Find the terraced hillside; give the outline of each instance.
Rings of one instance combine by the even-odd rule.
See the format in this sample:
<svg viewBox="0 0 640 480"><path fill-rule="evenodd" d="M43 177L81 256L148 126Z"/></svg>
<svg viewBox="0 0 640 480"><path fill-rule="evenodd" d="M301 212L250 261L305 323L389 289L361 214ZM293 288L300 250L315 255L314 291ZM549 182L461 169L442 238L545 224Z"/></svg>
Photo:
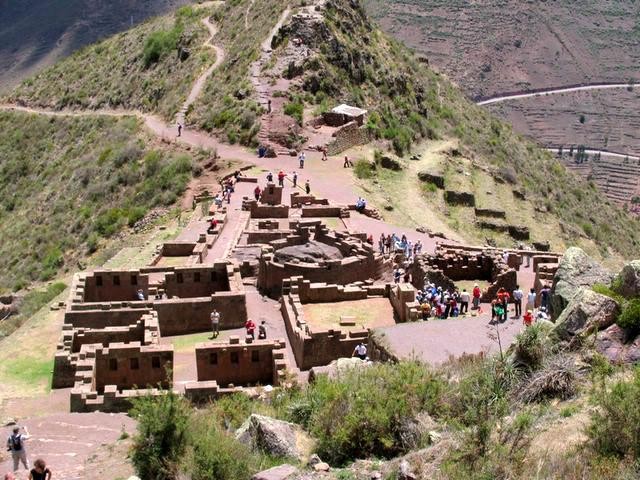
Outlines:
<svg viewBox="0 0 640 480"><path fill-rule="evenodd" d="M640 51L637 47L640 36L640 8L634 0L607 2L589 0L579 3L567 1L541 2L523 2L515 0L481 2L430 0L366 0L365 5L384 30L406 43L455 82L470 98L479 99L525 91L602 83L631 83L640 81ZM636 155L640 149L638 134L640 100L637 93L616 89L555 95L541 95L533 98L509 100L487 107L495 114L512 124L518 133L531 136L543 145L585 145L594 149L607 149Z"/></svg>

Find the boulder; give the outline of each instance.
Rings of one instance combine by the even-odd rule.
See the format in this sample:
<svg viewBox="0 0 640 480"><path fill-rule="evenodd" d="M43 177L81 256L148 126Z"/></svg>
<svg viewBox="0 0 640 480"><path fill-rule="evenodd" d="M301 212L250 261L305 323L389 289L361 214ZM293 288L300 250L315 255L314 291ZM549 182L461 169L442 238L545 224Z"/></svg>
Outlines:
<svg viewBox="0 0 640 480"><path fill-rule="evenodd" d="M529 240L530 236L530 232L528 227L524 226L519 226L509 225L508 228L509 235L516 240Z"/></svg>
<svg viewBox="0 0 640 480"><path fill-rule="evenodd" d="M577 335L582 335L586 333L592 333L609 327L613 325L621 310L617 302L611 298L604 295L599 294L588 288L580 288L577 293L573 296L556 321L556 326L553 331L555 335L564 340L568 340Z"/></svg>
<svg viewBox="0 0 640 480"><path fill-rule="evenodd" d="M300 472L296 467L288 464L283 464L258 473L252 476L250 480L286 480L295 476Z"/></svg>
<svg viewBox="0 0 640 480"><path fill-rule="evenodd" d="M236 432L236 438L242 443L248 446L254 450L258 450L273 456L294 458L302 460L308 456L308 451L313 443L309 437L297 425L287 422L256 414L252 414Z"/></svg>
<svg viewBox="0 0 640 480"><path fill-rule="evenodd" d="M366 362L356 357L351 358L340 358L331 362L329 365L310 368L308 380L312 383L321 375L325 375L330 379L336 379L349 370L362 368L368 365Z"/></svg>
<svg viewBox="0 0 640 480"><path fill-rule="evenodd" d="M388 169L395 171L399 171L403 168L401 160L399 158L389 155L382 155L379 162L382 167Z"/></svg>
<svg viewBox="0 0 640 480"><path fill-rule="evenodd" d="M607 358L610 362L618 364L636 364L640 362L640 335L627 344L627 332L615 323L605 330L599 333L596 338L596 350L601 354Z"/></svg>
<svg viewBox="0 0 640 480"><path fill-rule="evenodd" d="M425 171L418 172L418 178L423 182L432 183L440 189L445 189L445 180L443 175L429 172Z"/></svg>
<svg viewBox="0 0 640 480"><path fill-rule="evenodd" d="M618 290L624 297L629 298L640 296L640 260L634 260L624 266L618 277L619 283L620 284Z"/></svg>
<svg viewBox="0 0 640 480"><path fill-rule="evenodd" d="M559 265L553 281L551 296L551 312L554 318L559 317L574 295L579 291L581 287L591 287L595 284L610 284L613 278L613 275L592 259L581 249L577 247L571 247L565 253Z"/></svg>
<svg viewBox="0 0 640 480"><path fill-rule="evenodd" d="M280 249L275 252L275 260L279 263L293 262L308 263L316 263L320 261L331 260L341 260L343 256L338 248L315 240L311 240L305 244L286 247Z"/></svg>
<svg viewBox="0 0 640 480"><path fill-rule="evenodd" d="M548 241L542 242L535 242L535 240L532 244L534 249L538 251L542 251L547 252L551 249L550 245Z"/></svg>

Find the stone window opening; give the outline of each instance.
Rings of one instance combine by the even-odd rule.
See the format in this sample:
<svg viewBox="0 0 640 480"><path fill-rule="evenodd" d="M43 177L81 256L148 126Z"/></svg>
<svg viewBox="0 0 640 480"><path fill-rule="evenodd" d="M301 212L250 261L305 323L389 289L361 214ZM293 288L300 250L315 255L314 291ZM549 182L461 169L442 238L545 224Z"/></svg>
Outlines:
<svg viewBox="0 0 640 480"><path fill-rule="evenodd" d="M119 286L120 284L120 278L117 274L116 276L113 276L113 285L115 286Z"/></svg>
<svg viewBox="0 0 640 480"><path fill-rule="evenodd" d="M139 360L136 356L136 358L131 358L130 361L130 366L131 370L138 370L139 368Z"/></svg>
<svg viewBox="0 0 640 480"><path fill-rule="evenodd" d="M239 356L238 352L231 352L230 357L231 363L234 364L239 364Z"/></svg>
<svg viewBox="0 0 640 480"><path fill-rule="evenodd" d="M118 364L117 359L113 358L111 359L109 359L109 370L112 371L117 371L118 369Z"/></svg>
<svg viewBox="0 0 640 480"><path fill-rule="evenodd" d="M102 276L96 276L95 281L96 279L96 285L97 287L101 287L103 285L103 281Z"/></svg>
<svg viewBox="0 0 640 480"><path fill-rule="evenodd" d="M160 357L154 356L152 359L151 364L152 362L152 368L156 368L154 369L160 368L161 364L160 361Z"/></svg>

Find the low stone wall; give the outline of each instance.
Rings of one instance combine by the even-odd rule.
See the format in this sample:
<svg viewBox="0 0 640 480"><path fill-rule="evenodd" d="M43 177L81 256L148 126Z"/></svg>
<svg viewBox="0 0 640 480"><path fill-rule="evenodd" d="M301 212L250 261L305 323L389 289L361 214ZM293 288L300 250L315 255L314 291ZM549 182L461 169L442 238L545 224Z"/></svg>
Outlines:
<svg viewBox="0 0 640 480"><path fill-rule="evenodd" d="M289 218L289 206L285 205L265 205L259 204L254 200L245 200L243 202L242 209L250 212L251 218L263 219L268 218Z"/></svg>
<svg viewBox="0 0 640 480"><path fill-rule="evenodd" d="M295 208L299 208L308 205L329 205L329 200L317 198L312 195L306 195L299 192L295 192L291 194L290 199L290 203L291 207Z"/></svg>
<svg viewBox="0 0 640 480"><path fill-rule="evenodd" d="M338 218L342 217L342 213L345 207L323 205L317 206L303 206L301 212L301 216L304 218L318 218L333 217Z"/></svg>
<svg viewBox="0 0 640 480"><path fill-rule="evenodd" d="M218 385L232 387L258 385L278 385L285 374L286 368L284 353L284 340L248 340L243 342L236 336L231 336L227 342L209 342L197 344L195 350L196 354L197 376L199 382L215 380Z"/></svg>

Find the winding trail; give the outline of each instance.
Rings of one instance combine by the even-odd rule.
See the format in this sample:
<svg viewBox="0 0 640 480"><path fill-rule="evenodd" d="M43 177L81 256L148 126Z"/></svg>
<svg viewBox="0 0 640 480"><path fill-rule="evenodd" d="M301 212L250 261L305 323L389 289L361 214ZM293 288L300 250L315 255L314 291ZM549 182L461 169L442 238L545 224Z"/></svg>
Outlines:
<svg viewBox="0 0 640 480"><path fill-rule="evenodd" d="M197 99L201 94L207 80L219 66L223 63L225 56L224 50L219 46L214 44L213 41L218 32L218 27L210 22L209 16L201 20L210 33L210 37L204 42L204 46L213 49L215 52L216 57L214 62L195 82L186 100L179 111L176 117L176 123L184 125L186 114L189 108ZM219 4L224 2L215 2Z"/></svg>
<svg viewBox="0 0 640 480"><path fill-rule="evenodd" d="M528 93L512 94L507 94L493 97L476 102L477 105L487 105L515 100L551 95L581 91L602 90L627 88L633 85L628 82L624 83L617 83L613 84L599 83L580 86L562 87L536 90Z"/></svg>

